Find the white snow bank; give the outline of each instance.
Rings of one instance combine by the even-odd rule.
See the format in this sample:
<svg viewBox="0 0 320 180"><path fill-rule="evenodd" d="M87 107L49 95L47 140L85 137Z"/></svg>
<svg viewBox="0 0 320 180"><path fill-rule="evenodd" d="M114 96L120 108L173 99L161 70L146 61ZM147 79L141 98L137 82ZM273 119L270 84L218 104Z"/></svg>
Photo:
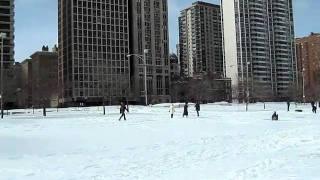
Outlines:
<svg viewBox="0 0 320 180"><path fill-rule="evenodd" d="M119 115L119 107L107 107L107 116L102 116L102 107L60 109L58 113L53 108L44 119L41 110L36 110L34 115L31 110L14 110L18 112L30 112L25 114L18 114L7 117L0 122L0 180L89 180L148 179L152 180L159 179L215 179L219 180L252 179L318 179L320 175L320 123L319 115L312 115L310 105L300 105L296 107L292 104L292 109L299 108L305 111L301 113L286 112L286 103L267 103L265 111L262 104L249 105L249 112L245 112L245 106L237 104L230 106L215 104L201 106L201 115L198 119L192 106L189 118L182 118L182 108L177 109L174 119L170 119L167 107L156 107L130 106L130 111L127 115L128 121L118 121ZM272 113L276 110L279 114L280 122L274 122L270 121Z"/></svg>

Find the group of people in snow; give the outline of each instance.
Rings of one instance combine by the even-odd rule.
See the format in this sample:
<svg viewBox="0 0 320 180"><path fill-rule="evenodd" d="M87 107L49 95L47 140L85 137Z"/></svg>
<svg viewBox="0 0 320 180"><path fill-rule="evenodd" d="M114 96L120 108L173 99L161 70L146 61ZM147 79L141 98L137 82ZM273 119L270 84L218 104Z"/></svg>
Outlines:
<svg viewBox="0 0 320 180"><path fill-rule="evenodd" d="M123 120L122 119L122 117L125 121L126 119L125 111L129 112L129 110L127 106L124 102L121 102L120 108L120 112L121 116L120 115L119 121ZM183 115L181 116L186 117L188 117L189 114L188 109L189 106L187 101L184 106ZM171 104L169 110L171 117L172 118L174 117L175 109L175 108L174 104ZM195 109L197 113L198 118L200 115L200 104L198 101L195 105Z"/></svg>
<svg viewBox="0 0 320 180"><path fill-rule="evenodd" d="M129 112L129 110L127 106L124 102L121 102L120 108L120 112L121 116L120 115L119 121L121 121L122 117L125 121L126 119L125 111ZM182 117L188 117L189 113L188 109L189 107L189 105L187 101L184 105L184 107ZM173 103L172 103L169 108L169 112L171 116L172 119L174 116L175 111L175 107ZM200 103L198 102L196 102L195 106L194 106L197 113L197 117L201 116L200 115ZM276 111L272 115L271 119L274 121L278 121L279 120L279 116ZM317 106L315 102L311 102L312 110L313 113L317 113ZM290 109L290 103L288 100L287 105L287 110L289 113ZM320 101L319 103L319 108L320 106Z"/></svg>
<svg viewBox="0 0 320 180"><path fill-rule="evenodd" d="M311 102L312 112L316 114L317 112L317 106L316 102L312 101L314 102ZM272 120L275 121L279 120L279 114L278 116L277 112L274 112L273 116L272 114ZM287 101L287 110L289 113L290 109L290 105L291 105L290 101ZM319 103L319 108L320 106L320 101Z"/></svg>
<svg viewBox="0 0 320 180"><path fill-rule="evenodd" d="M189 114L188 109L189 106L187 101L184 106L183 114L182 117L188 117ZM171 104L169 109L170 115L171 113L171 118L173 118L175 112L175 108L174 104ZM200 104L198 101L195 105L195 109L197 113L198 118L200 116L199 111L200 113Z"/></svg>

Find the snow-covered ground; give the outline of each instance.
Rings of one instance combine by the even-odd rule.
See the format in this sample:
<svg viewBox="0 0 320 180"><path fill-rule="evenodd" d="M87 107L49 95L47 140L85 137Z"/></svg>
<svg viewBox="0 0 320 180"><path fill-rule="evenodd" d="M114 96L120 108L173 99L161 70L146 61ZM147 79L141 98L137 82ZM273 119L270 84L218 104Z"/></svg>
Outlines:
<svg viewBox="0 0 320 180"><path fill-rule="evenodd" d="M31 110L18 110L14 112L27 112L27 114L18 114L10 115L0 122L0 180L101 180L140 179L155 180L159 179L206 180L270 179L275 180L316 180L320 178L320 120L319 115L312 115L310 105L299 105L297 109L304 109L303 113L291 112L286 112L286 103L270 103L266 105L267 110L263 110L263 104L249 105L249 112L245 112L245 105L220 103L201 106L201 118L196 118L193 105L190 109L190 118L182 118L182 108L177 109L174 119L169 118L168 106L162 105L151 107L131 106L127 121L118 122L119 112L119 107L107 107L107 116L103 116L101 107L77 109L77 108L62 109L58 112L51 108L47 118L41 117L41 109L33 115ZM274 109L279 113L280 121L275 123L270 120ZM291 109L296 109L294 104Z"/></svg>

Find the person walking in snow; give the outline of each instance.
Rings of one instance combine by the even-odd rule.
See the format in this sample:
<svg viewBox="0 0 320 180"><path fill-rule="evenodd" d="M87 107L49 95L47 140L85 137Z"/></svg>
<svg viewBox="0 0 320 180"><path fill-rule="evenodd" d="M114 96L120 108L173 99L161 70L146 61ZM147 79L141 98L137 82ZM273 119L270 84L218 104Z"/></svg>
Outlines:
<svg viewBox="0 0 320 180"><path fill-rule="evenodd" d="M122 101L121 103L120 112L121 116L120 116L119 120L120 122L123 116L125 121L126 120L125 111L129 111L128 110L126 106Z"/></svg>
<svg viewBox="0 0 320 180"><path fill-rule="evenodd" d="M197 115L199 118L200 105L200 103L198 101L195 105L196 113L197 111Z"/></svg>
<svg viewBox="0 0 320 180"><path fill-rule="evenodd" d="M313 100L311 103L312 108L312 112L316 114L317 108L317 106L315 102Z"/></svg>
<svg viewBox="0 0 320 180"><path fill-rule="evenodd" d="M290 109L290 101L287 101L287 110L289 113Z"/></svg>
<svg viewBox="0 0 320 180"><path fill-rule="evenodd" d="M317 106L315 104L312 108L312 112L316 114L317 112Z"/></svg>
<svg viewBox="0 0 320 180"><path fill-rule="evenodd" d="M173 102L170 106L169 111L171 115L171 117L172 119L175 112L175 108Z"/></svg>
<svg viewBox="0 0 320 180"><path fill-rule="evenodd" d="M184 106L183 118L184 117L186 117L184 116L188 117L188 102L186 102Z"/></svg>

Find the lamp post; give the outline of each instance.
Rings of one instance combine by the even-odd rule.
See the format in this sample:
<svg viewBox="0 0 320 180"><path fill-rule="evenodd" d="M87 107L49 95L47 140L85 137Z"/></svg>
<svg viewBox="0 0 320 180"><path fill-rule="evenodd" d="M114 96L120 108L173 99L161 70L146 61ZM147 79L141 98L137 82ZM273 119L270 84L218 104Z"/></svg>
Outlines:
<svg viewBox="0 0 320 180"><path fill-rule="evenodd" d="M147 89L147 67L146 56L149 51L149 49L144 49L144 53L143 55L135 54L128 54L127 57L130 58L132 56L134 56L138 58L143 61L144 65L144 91L145 101L145 105L148 106L148 96L147 92L148 94Z"/></svg>
<svg viewBox="0 0 320 180"><path fill-rule="evenodd" d="M302 71L302 84L303 98L303 103L306 103L305 86L305 74L304 76L305 72L305 68L303 68Z"/></svg>
<svg viewBox="0 0 320 180"><path fill-rule="evenodd" d="M248 111L248 107L250 99L249 98L250 94L249 93L249 68L250 62L247 62L246 65L247 65L246 68L246 111Z"/></svg>
<svg viewBox="0 0 320 180"><path fill-rule="evenodd" d="M4 99L3 92L3 61L4 61L3 57L4 51L3 53L4 47L3 49L4 44L3 40L4 40L5 37L6 39L6 33L0 33L1 43L1 89L0 87L1 91L0 89L1 93L0 91L1 107L1 118L2 120L4 115L3 108L3 97Z"/></svg>

